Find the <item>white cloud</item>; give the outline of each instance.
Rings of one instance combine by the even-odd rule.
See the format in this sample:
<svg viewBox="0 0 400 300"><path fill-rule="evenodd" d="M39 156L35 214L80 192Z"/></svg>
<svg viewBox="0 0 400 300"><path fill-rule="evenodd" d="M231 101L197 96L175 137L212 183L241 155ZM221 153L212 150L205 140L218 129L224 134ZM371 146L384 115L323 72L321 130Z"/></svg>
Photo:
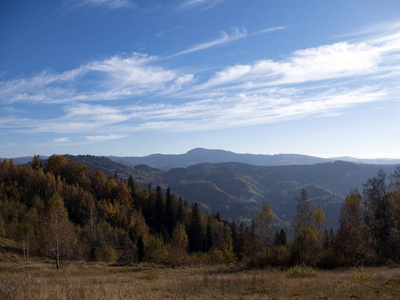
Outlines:
<svg viewBox="0 0 400 300"><path fill-rule="evenodd" d="M54 140L55 142L60 143L69 142L70 140L71 139L64 137L60 137L62 138L55 138Z"/></svg>
<svg viewBox="0 0 400 300"><path fill-rule="evenodd" d="M132 107L132 116L141 120L138 125L129 128L133 131L151 130L164 131L199 131L265 124L287 120L328 114L334 112L338 114L342 109L369 102L383 101L385 94L376 87L367 87L354 90L339 90L333 89L327 92L310 95L286 97L279 97L276 90L274 95L241 94L232 97L209 100L194 101L181 105L167 105Z"/></svg>
<svg viewBox="0 0 400 300"><path fill-rule="evenodd" d="M90 136L86 136L86 139L91 142L101 142L118 139L125 137L127 137L123 135L109 134L110 135L106 135Z"/></svg>
<svg viewBox="0 0 400 300"><path fill-rule="evenodd" d="M107 80L102 83L111 86L115 86L131 88L148 88L152 89L156 86L158 86L175 79L177 75L174 71L166 70L160 67L154 67L149 64L157 58L135 53L130 57L123 58L119 56L115 56L105 60L92 63L86 67L92 72L97 72L106 77Z"/></svg>
<svg viewBox="0 0 400 300"><path fill-rule="evenodd" d="M0 81L0 103L5 107L11 102L50 103L62 103L64 111L62 116L49 119L44 117L24 118L16 111L0 118L0 130L7 133L20 132L75 134L84 133L88 142L97 142L125 137L129 132L153 130L176 131L194 131L264 124L314 116L333 116L341 114L345 109L366 103L397 100L400 93L398 86L400 59L400 24L396 30L355 41L347 41L305 49L300 49L279 60L266 59L227 67L207 77L162 67L158 57L134 53L129 56L118 55L102 60L91 62L63 73L44 71L30 78ZM207 43L199 44L187 49L185 53L202 50L246 36L245 31L238 31L232 35L225 34L220 38ZM124 100L111 104L94 105L93 101ZM96 135L99 131L105 135Z"/></svg>
<svg viewBox="0 0 400 300"><path fill-rule="evenodd" d="M129 0L84 0L83 3L84 4L103 5L108 6L111 8L117 9L118 8L126 8L130 7L132 8L136 8L136 6L133 1Z"/></svg>
<svg viewBox="0 0 400 300"><path fill-rule="evenodd" d="M244 29L240 30L236 29L233 34L229 34L224 31L221 33L221 37L218 38L210 41L198 44L192 46L187 49L177 53L170 56L168 57L174 57L186 54L203 50L224 44L240 39L241 39L247 36L247 31Z"/></svg>
<svg viewBox="0 0 400 300"><path fill-rule="evenodd" d="M176 131L180 132L199 131L265 124L293 119L315 116L338 115L343 109L370 102L384 101L386 94L381 87L365 87L356 89L331 89L326 91L302 94L301 90L273 89L258 90L258 93L250 92L245 92L235 95L214 98L206 100L196 100L178 105L168 104L137 104L129 106L114 107L84 104L76 106L69 106L65 108L66 114L60 118L51 120L9 119L8 123L14 131L43 133L47 132L62 133L101 132L109 132L109 135L89 135L85 138L91 142L97 142L125 137L127 133L137 131ZM0 127L5 129L0 122Z"/></svg>
<svg viewBox="0 0 400 300"><path fill-rule="evenodd" d="M168 84L174 84L179 77L184 78L189 74L181 74L173 70L169 70L154 65L157 57L133 53L130 57L115 56L99 61L94 61L75 69L62 73L56 73L48 71L44 71L30 78L16 79L0 81L0 99L9 103L17 102L44 103L57 103L83 101L96 101L122 99L129 97L159 92L169 88Z"/></svg>
<svg viewBox="0 0 400 300"><path fill-rule="evenodd" d="M246 29L241 29L235 28L232 34L230 34L224 31L222 32L220 37L216 39L207 42L196 44L182 51L167 57L168 58L174 57L191 53L200 51L225 44L251 36L267 33L273 32L274 31L286 29L286 27L271 27L273 28L268 28L260 30L250 34L248 34Z"/></svg>
<svg viewBox="0 0 400 300"><path fill-rule="evenodd" d="M218 85L230 83L233 84L243 83L268 86L288 84L295 84L318 81L337 78L345 78L353 76L364 76L376 72L383 57L382 49L378 47L368 45L364 43L354 44L344 42L318 47L295 51L288 59L280 61L266 60L261 60L250 65L238 65L229 67L218 73L207 82L197 88L203 89L208 88Z"/></svg>
<svg viewBox="0 0 400 300"><path fill-rule="evenodd" d="M179 8L182 9L189 9L194 8L201 7L201 10L206 10L212 8L212 7L225 1L227 0L185 0L180 6Z"/></svg>
<svg viewBox="0 0 400 300"><path fill-rule="evenodd" d="M262 34L267 33L273 32L274 31L287 29L287 26L277 26L279 27L274 27L262 29L255 32L249 35L253 36Z"/></svg>

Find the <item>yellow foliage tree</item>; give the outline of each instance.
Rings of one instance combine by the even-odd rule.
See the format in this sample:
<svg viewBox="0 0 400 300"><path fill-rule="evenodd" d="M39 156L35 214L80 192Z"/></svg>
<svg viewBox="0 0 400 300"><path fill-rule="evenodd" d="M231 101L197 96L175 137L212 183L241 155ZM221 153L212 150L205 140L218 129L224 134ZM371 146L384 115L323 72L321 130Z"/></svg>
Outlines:
<svg viewBox="0 0 400 300"><path fill-rule="evenodd" d="M47 224L48 242L48 246L50 250L54 255L56 262L57 270L60 266L60 258L70 256L73 250L76 240L74 229L72 224L68 218L68 213L64 205L63 198L59 194L55 194L49 199L48 204Z"/></svg>

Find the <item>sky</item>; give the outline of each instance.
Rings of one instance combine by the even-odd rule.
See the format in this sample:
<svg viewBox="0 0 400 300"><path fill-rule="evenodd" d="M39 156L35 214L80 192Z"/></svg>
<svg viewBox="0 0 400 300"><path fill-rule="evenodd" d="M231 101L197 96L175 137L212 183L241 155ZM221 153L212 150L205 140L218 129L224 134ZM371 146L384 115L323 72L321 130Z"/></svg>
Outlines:
<svg viewBox="0 0 400 300"><path fill-rule="evenodd" d="M180 154L195 148L222 149L240 153L266 154L293 153L327 157L350 156L361 158L400 158L400 0L369 0L359 1L337 0L114 0L0 0L0 157L7 158L35 155L78 154L126 156L143 156L155 153Z"/></svg>

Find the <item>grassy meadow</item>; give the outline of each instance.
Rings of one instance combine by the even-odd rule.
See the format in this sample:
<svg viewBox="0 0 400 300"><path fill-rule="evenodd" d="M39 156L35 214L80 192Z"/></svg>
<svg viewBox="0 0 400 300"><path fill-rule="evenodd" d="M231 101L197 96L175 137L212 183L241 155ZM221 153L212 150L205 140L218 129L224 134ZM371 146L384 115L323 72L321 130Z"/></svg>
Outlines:
<svg viewBox="0 0 400 300"><path fill-rule="evenodd" d="M18 255L10 255L4 260L4 253L0 260L0 299L128 299L315 299L400 299L400 266L394 266L340 269L323 271L305 267L295 267L287 270L269 269L248 269L237 266L205 266L172 268L148 264L137 264L129 266L116 266L103 263L71 262L62 262L61 269L57 272L54 261L42 260L23 262Z"/></svg>

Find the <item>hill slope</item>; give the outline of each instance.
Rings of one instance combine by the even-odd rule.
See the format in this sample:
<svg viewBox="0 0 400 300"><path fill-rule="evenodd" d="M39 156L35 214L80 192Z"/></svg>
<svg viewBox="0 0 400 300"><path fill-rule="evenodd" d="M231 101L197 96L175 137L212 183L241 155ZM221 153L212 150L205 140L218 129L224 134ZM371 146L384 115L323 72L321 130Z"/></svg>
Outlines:
<svg viewBox="0 0 400 300"><path fill-rule="evenodd" d="M281 165L304 164L314 164L329 161L325 159L311 156L292 154L263 155L245 154L238 154L233 152L221 150L213 150L198 148L190 151L184 154L173 155L155 154L143 157L122 157L110 156L108 157L114 161L133 166L142 164L146 164L152 167L166 170L178 167L185 167L201 163L213 163L234 162L238 162L261 166L274 166Z"/></svg>
<svg viewBox="0 0 400 300"><path fill-rule="evenodd" d="M163 179L173 191L201 204L212 212L220 211L224 217L234 220L247 220L253 218L261 208L264 202L268 201L282 223L287 225L292 221L292 217L295 213L296 199L300 194L302 187L306 188L313 206L319 206L324 209L329 227L337 228L337 218L341 203L346 195L354 188L362 189L362 185L370 178L376 175L378 170L382 169L389 173L393 172L396 166L364 165L345 162L334 162L312 165L263 167L237 163L205 164L194 165L187 168L178 168L162 173Z"/></svg>
<svg viewBox="0 0 400 300"><path fill-rule="evenodd" d="M130 176L144 188L150 184L153 188L159 186L165 189L169 186L175 195L184 197L190 202L196 202L201 206L203 211L213 213L220 212L224 218L237 222L243 221L249 224L250 220L257 215L265 201L269 202L276 215L281 226L289 227L295 213L296 199L300 194L302 187L306 188L311 202L314 207L318 206L324 209L328 223L328 227L336 228L338 215L341 203L346 195L354 188L362 189L364 183L381 169L388 173L392 173L395 168L395 165L365 165L339 161L309 165L272 166L266 167L240 163L220 163L214 164L206 163L194 165L184 168L176 168L166 171L159 170L145 165L140 165L133 168L112 161L106 157L84 156L67 156L71 160L77 160L85 163L94 168L106 171L108 175L112 176L116 173L118 177L126 179Z"/></svg>
<svg viewBox="0 0 400 300"><path fill-rule="evenodd" d="M184 154L171 155L159 154L154 154L142 157L126 157L108 156L111 160L125 164L130 166L134 166L144 164L163 170L167 170L178 167L186 167L197 164L204 163L213 163L236 162L245 163L260 166L273 166L296 165L310 165L327 162L333 162L339 160L363 164L400 164L400 159L361 159L350 157L328 158L327 159L312 156L295 154L258 155L250 154L240 154L228 151L198 148L190 151Z"/></svg>

